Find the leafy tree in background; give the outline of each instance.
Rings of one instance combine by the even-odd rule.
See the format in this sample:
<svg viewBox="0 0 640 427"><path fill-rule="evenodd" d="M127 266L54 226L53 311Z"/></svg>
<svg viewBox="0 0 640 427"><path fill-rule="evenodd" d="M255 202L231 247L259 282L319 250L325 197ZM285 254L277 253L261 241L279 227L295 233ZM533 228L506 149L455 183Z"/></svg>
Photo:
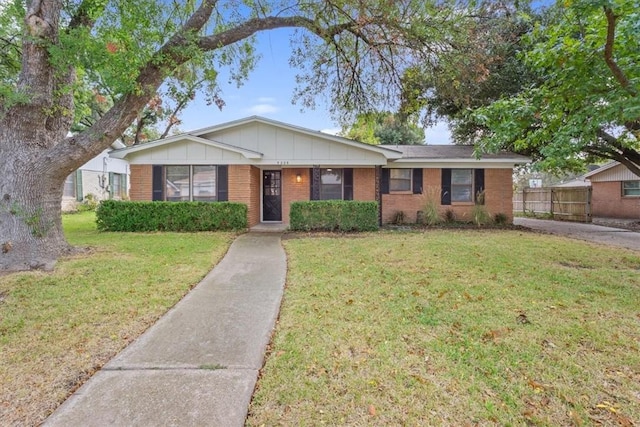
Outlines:
<svg viewBox="0 0 640 427"><path fill-rule="evenodd" d="M359 114L356 118L355 122L342 131L346 137L362 142L374 145L382 144L409 145L424 144L425 140L424 130L414 123L403 119L400 115L389 112L370 112Z"/></svg>
<svg viewBox="0 0 640 427"><path fill-rule="evenodd" d="M305 107L311 107L320 93L330 99L333 113L348 122L360 111L371 111L396 98L403 70L418 64L431 68L439 51L461 48L467 39L458 32L468 13L453 1L417 0L394 2L383 0L308 1L303 3L205 0L176 2L140 0L134 2L101 0L8 0L0 4L0 129L0 271L51 267L58 256L71 250L62 233L60 208L65 177L106 148L138 119L167 79L183 80L182 65L193 66L212 84L220 67L230 67L237 82L245 80L255 64L253 36L259 32L282 28L298 28L293 38L291 64L300 68L295 95ZM69 137L72 127L83 122L86 127Z"/></svg>
<svg viewBox="0 0 640 427"><path fill-rule="evenodd" d="M474 115L476 122L486 128L478 147L479 151L494 151L506 147L538 153L540 167L550 171L582 169L586 162L613 160L620 162L640 177L640 36L640 2L636 0L574 0L556 5L555 22L537 26L531 35L532 46L524 55L525 64L540 78L537 83L513 96L504 98L476 111Z"/></svg>
<svg viewBox="0 0 640 427"><path fill-rule="evenodd" d="M481 3L473 17L459 30L469 42L460 44L457 40L458 48L444 50L439 53L437 64L431 69L419 66L407 69L402 78L403 89L400 114L410 117L421 116L421 121L426 127L444 118L449 125L455 144L473 145L485 128L470 115L473 109L491 104L503 97L510 97L537 82L537 77L524 63L517 53L524 48L525 42L522 37L532 29L534 22L543 18L537 12L533 12L526 2L512 2L507 0Z"/></svg>

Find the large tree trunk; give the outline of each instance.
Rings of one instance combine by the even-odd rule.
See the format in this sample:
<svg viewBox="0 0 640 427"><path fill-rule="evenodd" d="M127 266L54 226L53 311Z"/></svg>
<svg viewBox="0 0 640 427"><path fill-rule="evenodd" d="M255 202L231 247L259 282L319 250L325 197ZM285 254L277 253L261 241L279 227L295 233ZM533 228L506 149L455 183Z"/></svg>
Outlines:
<svg viewBox="0 0 640 427"><path fill-rule="evenodd" d="M9 271L36 269L50 270L59 256L69 252L71 248L65 240L61 224L61 200L63 184L66 176L53 162L47 160L34 149L24 144L12 144L13 150L0 149L0 224L0 270Z"/></svg>

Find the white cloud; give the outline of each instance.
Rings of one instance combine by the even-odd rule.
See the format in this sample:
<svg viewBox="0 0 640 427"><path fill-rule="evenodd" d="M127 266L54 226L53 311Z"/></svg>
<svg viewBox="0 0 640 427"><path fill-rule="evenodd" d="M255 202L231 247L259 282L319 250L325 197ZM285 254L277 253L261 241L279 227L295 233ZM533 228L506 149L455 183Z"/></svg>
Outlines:
<svg viewBox="0 0 640 427"><path fill-rule="evenodd" d="M247 109L247 112L251 114L256 115L270 114L278 112L280 109L277 107L271 104L267 103L261 103L253 106Z"/></svg>

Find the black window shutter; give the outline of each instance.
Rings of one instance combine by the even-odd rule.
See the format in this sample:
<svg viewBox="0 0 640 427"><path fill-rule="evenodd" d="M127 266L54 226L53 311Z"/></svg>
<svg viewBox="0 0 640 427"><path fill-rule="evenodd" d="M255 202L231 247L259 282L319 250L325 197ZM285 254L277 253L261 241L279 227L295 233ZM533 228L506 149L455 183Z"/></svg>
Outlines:
<svg viewBox="0 0 640 427"><path fill-rule="evenodd" d="M309 178L310 200L316 200L314 197L314 177L313 168L309 168Z"/></svg>
<svg viewBox="0 0 640 427"><path fill-rule="evenodd" d="M451 205L451 169L442 169L441 180L441 205Z"/></svg>
<svg viewBox="0 0 640 427"><path fill-rule="evenodd" d="M413 177L412 175L413 194L422 194L423 190L423 169L421 168L416 168L412 170Z"/></svg>
<svg viewBox="0 0 640 427"><path fill-rule="evenodd" d="M343 200L353 200L353 168L344 168L343 171Z"/></svg>
<svg viewBox="0 0 640 427"><path fill-rule="evenodd" d="M217 167L217 201L228 201L228 166L222 165Z"/></svg>
<svg viewBox="0 0 640 427"><path fill-rule="evenodd" d="M152 201L160 201L164 200L163 165L152 165Z"/></svg>
<svg viewBox="0 0 640 427"><path fill-rule="evenodd" d="M389 194L390 182L390 169L386 169L385 168L381 169L381 193L384 194Z"/></svg>
<svg viewBox="0 0 640 427"><path fill-rule="evenodd" d="M475 169L474 172L474 186L475 188L474 201L478 201L477 198L479 194L484 192L484 178L485 176L484 169ZM484 203L484 196L481 200L483 205Z"/></svg>
<svg viewBox="0 0 640 427"><path fill-rule="evenodd" d="M317 167L310 168L310 200L320 200L320 185L321 177L320 168L316 166Z"/></svg>

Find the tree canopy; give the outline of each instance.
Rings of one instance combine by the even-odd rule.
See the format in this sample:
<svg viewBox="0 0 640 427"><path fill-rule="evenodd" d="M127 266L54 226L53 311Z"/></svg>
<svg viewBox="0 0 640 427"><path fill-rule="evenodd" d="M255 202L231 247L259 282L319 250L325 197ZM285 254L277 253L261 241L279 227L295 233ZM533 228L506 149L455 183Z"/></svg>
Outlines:
<svg viewBox="0 0 640 427"><path fill-rule="evenodd" d="M342 133L347 137L362 142L374 145L383 144L409 145L424 144L425 140L424 130L415 123L403 119L400 115L389 112L371 112L359 114L356 118L355 122L351 125L346 127Z"/></svg>
<svg viewBox="0 0 640 427"><path fill-rule="evenodd" d="M422 116L420 121L428 126L445 117L451 131L454 142L458 144L470 145L476 142L480 126L469 117L472 109L487 105L504 97L513 96L535 81L535 76L517 55L522 50L524 42L522 36L532 29L533 23L541 17L532 11L526 2L512 2L507 0L481 3L474 14L460 30L468 42L455 49L447 49L439 54L436 66L432 69L417 66L407 69L402 77L402 86L400 114L410 117Z"/></svg>
<svg viewBox="0 0 640 427"><path fill-rule="evenodd" d="M477 148L482 151L492 151L506 147L521 151L536 153L541 167L548 170L563 170L580 169L588 161L617 160L640 177L640 37L640 2L636 0L575 0L556 4L553 22L538 24L528 37L529 47L522 56L524 62L538 78L536 83L509 97L505 97L473 113L476 122L486 128Z"/></svg>

